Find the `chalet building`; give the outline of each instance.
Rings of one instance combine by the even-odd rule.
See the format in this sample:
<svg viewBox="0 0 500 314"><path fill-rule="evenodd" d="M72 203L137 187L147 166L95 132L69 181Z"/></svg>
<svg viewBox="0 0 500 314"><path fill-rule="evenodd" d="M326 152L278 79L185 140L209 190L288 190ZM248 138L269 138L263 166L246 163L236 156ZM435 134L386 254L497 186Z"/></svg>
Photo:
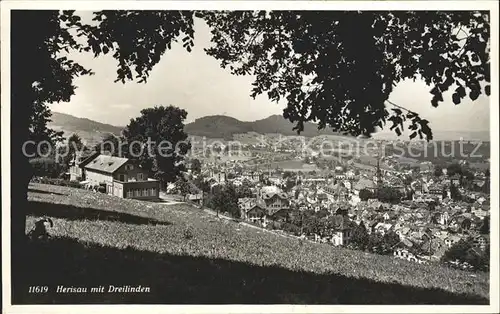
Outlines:
<svg viewBox="0 0 500 314"><path fill-rule="evenodd" d="M130 159L111 156L101 154L86 163L83 167L86 181L93 185L106 184L106 194L117 196L122 198L145 199L159 199L159 181L148 178L148 172L141 168Z"/></svg>
<svg viewBox="0 0 500 314"><path fill-rule="evenodd" d="M260 189L257 194L257 197L253 198L242 198L238 199L238 204L242 218L254 222L260 222L265 225L269 220L283 220L287 218L290 207L290 201L288 195L275 186L267 186Z"/></svg>
<svg viewBox="0 0 500 314"><path fill-rule="evenodd" d="M255 223L257 222L264 223L266 219L267 212L265 206L256 198L239 198L238 201L238 205L240 209L241 214L241 218L248 220Z"/></svg>
<svg viewBox="0 0 500 314"><path fill-rule="evenodd" d="M274 220L280 220L285 218L288 214L290 208L290 204L287 193L265 193L261 195L262 205L265 207L268 217Z"/></svg>

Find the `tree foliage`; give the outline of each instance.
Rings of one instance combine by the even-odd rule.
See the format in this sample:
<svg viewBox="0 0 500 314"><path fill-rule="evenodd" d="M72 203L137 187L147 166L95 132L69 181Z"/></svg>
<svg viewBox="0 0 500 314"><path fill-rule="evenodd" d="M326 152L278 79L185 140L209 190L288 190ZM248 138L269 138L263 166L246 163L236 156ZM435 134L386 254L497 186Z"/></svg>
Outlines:
<svg viewBox="0 0 500 314"><path fill-rule="evenodd" d="M209 193L210 191L210 186L209 182L205 180L205 178L201 176L197 176L193 181L193 183L197 188L205 193Z"/></svg>
<svg viewBox="0 0 500 314"><path fill-rule="evenodd" d="M462 264L466 263L473 267L473 269L485 271L489 270L489 245L483 252L479 249L474 247L472 239L463 239L459 241L449 248L444 254L441 259L442 262L447 263L454 262L456 261Z"/></svg>
<svg viewBox="0 0 500 314"><path fill-rule="evenodd" d="M379 189L378 190L376 194L379 201L383 202L392 203L396 203L400 201L403 196L401 192L398 190L389 186L384 186Z"/></svg>
<svg viewBox="0 0 500 314"><path fill-rule="evenodd" d="M203 12L202 16L212 29L212 41L214 45L205 51L220 61L222 67L227 68L235 75L255 75L251 96L255 97L265 93L273 101L286 100L287 106L283 116L296 124L296 130L301 131L305 121L318 121L320 129L329 125L333 130L356 135L370 135L375 129L391 122L390 129L401 135L405 122L409 121L410 138L416 137L432 139L432 132L428 121L419 117L417 113L396 106L389 110L386 106L394 86L405 79L423 79L430 88L432 106L437 107L445 95L458 105L466 96L475 101L482 93L489 95L490 69L489 43L490 34L488 13L456 11L410 12L401 11L383 12L308 11L304 12L288 11L219 11L215 12Z"/></svg>
<svg viewBox="0 0 500 314"><path fill-rule="evenodd" d="M481 234L488 235L490 234L490 218L491 217L487 216L484 218L479 231Z"/></svg>
<svg viewBox="0 0 500 314"><path fill-rule="evenodd" d="M60 147L62 157L60 161L64 168L64 169L68 169L71 165L76 155L76 152L82 151L82 149L84 146L82 140L78 134L74 133L68 138L67 142L64 146Z"/></svg>
<svg viewBox="0 0 500 314"><path fill-rule="evenodd" d="M187 196L191 191L191 186L187 179L183 176L181 175L175 182L175 186L178 193L182 195L185 202Z"/></svg>
<svg viewBox="0 0 500 314"><path fill-rule="evenodd" d="M199 174L201 172L202 166L200 160L195 158L191 162L191 171L194 173Z"/></svg>
<svg viewBox="0 0 500 314"><path fill-rule="evenodd" d="M210 200L209 207L216 211L218 215L218 212L227 213L236 218L240 218L241 215L238 204L238 199L236 190L234 186L230 184L228 184L219 189L215 190L214 194Z"/></svg>
<svg viewBox="0 0 500 314"><path fill-rule="evenodd" d="M367 248L369 241L369 235L365 226L363 222L362 222L353 229L350 241L352 246L357 249L364 250Z"/></svg>
<svg viewBox="0 0 500 314"><path fill-rule="evenodd" d="M97 151L105 152L113 156L122 157L126 154L123 151L124 147L124 143L123 139L113 134L109 134L105 136L104 136L101 142L97 144L94 148Z"/></svg>
<svg viewBox="0 0 500 314"><path fill-rule="evenodd" d="M366 201L374 197L373 193L370 190L366 189L361 189L359 193L359 197L362 201Z"/></svg>
<svg viewBox="0 0 500 314"><path fill-rule="evenodd" d="M185 110L172 106L158 106L141 110L141 116L131 120L123 132L128 147L123 151L132 158L139 160L142 167L149 170L154 177L164 182L174 182L181 172L185 170L184 162L184 158L192 145L187 141L188 136L184 131L184 121L188 115Z"/></svg>
<svg viewBox="0 0 500 314"><path fill-rule="evenodd" d="M62 172L61 165L54 160L54 158L46 157L48 158L39 157L41 158L34 158L29 161L31 166L33 170L33 176L44 177L55 178L59 177L60 173Z"/></svg>
<svg viewBox="0 0 500 314"><path fill-rule="evenodd" d="M49 107L44 103L38 101L33 102L33 109L30 117L29 134L29 140L33 141L35 145L26 147L26 153L30 155L36 152L32 149L40 143L45 142L49 144L50 149L55 149L57 143L63 141L63 131L56 131L48 127L48 123L51 122L50 118L52 114ZM47 147L40 145L40 148L44 150L39 152L44 155L47 153Z"/></svg>
<svg viewBox="0 0 500 314"><path fill-rule="evenodd" d="M462 199L462 196L457 186L452 182L450 185L450 195L452 200L458 201Z"/></svg>
<svg viewBox="0 0 500 314"><path fill-rule="evenodd" d="M461 165L457 163L453 163L449 165L448 165L446 169L447 171L447 175L451 177L451 176L458 175L462 175L463 170Z"/></svg>
<svg viewBox="0 0 500 314"><path fill-rule="evenodd" d="M252 186L251 182L247 179L244 179L241 186L240 186L236 188L237 196L238 198L253 197L254 195L252 191Z"/></svg>

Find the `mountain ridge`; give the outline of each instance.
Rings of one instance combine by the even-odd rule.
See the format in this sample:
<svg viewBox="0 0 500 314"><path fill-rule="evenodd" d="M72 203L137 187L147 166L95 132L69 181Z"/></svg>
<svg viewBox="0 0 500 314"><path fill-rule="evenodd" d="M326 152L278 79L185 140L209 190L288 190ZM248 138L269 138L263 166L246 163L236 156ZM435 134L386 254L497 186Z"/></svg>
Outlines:
<svg viewBox="0 0 500 314"><path fill-rule="evenodd" d="M242 121L233 117L222 115L213 115L197 118L192 122L185 125L185 132L191 136L204 136L208 138L231 138L236 134L241 134L251 132L262 134L275 133L285 135L297 135L297 132L293 130L294 124L285 119L279 115L272 115L266 118L253 121ZM54 129L65 131L65 136L69 136L72 133L84 133L98 135L97 137L101 137L110 133L116 135L120 135L124 127L111 125L86 118L82 118L63 113L53 111L49 126ZM304 130L300 135L308 137L313 137L319 135L335 135L336 133L330 130L318 130L314 123L304 123Z"/></svg>
<svg viewBox="0 0 500 314"><path fill-rule="evenodd" d="M232 117L221 115L214 115L199 118L185 126L186 133L197 136L203 136L217 138L229 138L236 134L252 132L263 134L275 133L287 136L299 135L293 129L295 125L279 115L272 115L266 118L253 121L242 121ZM304 124L304 129L300 135L307 137L312 137L320 135L339 135L328 129L318 130L317 126L313 123L308 122Z"/></svg>
<svg viewBox="0 0 500 314"><path fill-rule="evenodd" d="M279 115L272 115L266 118L253 121L242 121L233 117L222 115L212 115L198 118L192 122L185 124L185 130L188 135L212 138L232 138L235 134L254 133L263 134L276 133L288 136L293 136L298 134L293 129L294 125ZM88 142L94 142L98 141L110 133L116 135L120 135L125 126L116 126L85 118L76 117L71 115L53 111L49 127L59 131L63 130L67 138L73 133L78 133L82 138ZM433 130L435 134L435 140L458 140L459 138L489 141L489 131L445 131ZM340 135L328 129L318 130L316 124L308 122L304 124L304 131L299 135L307 137L312 137L320 135ZM374 134L374 138L390 140L397 140L396 136L387 130L383 130ZM400 139L406 140L409 138L403 135Z"/></svg>

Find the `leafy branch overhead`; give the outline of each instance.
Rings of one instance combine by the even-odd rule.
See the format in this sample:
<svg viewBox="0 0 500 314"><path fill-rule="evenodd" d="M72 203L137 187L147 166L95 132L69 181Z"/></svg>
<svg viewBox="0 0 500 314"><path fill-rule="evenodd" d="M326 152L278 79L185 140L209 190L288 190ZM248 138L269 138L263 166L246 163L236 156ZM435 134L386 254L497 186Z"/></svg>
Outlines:
<svg viewBox="0 0 500 314"><path fill-rule="evenodd" d="M432 99L431 105L438 106L448 88L456 88L451 95L453 102L457 104L468 95L474 101L483 93L489 96L490 69L489 46L490 34L488 12L401 12L322 12L259 11L254 12L205 12L204 17L212 29L214 47L207 49L208 54L218 59L223 67L227 67L236 75L252 74L256 76L252 96L266 93L274 101L287 99L287 107L284 112L285 117L296 124L300 132L305 121L318 121L320 127L328 126L336 130L355 135L370 135L376 127L391 121L396 125L392 129L400 135L406 118L411 120L412 139L417 134L432 139L428 121L419 118L417 114L408 112L409 116L397 110L390 114L385 105L395 85L405 79L423 79L431 88Z"/></svg>
<svg viewBox="0 0 500 314"><path fill-rule="evenodd" d="M110 54L118 61L117 77L115 81L124 83L128 80L138 79L138 82L146 82L152 68L160 61L161 57L167 50L172 48L172 44L179 41L182 36L183 46L189 53L194 45L193 11L146 11L106 10L93 13L93 25L83 23L80 17L73 11L62 11L61 20L66 23L66 27L76 29L77 36L86 38L86 45L79 46L79 51L93 52L95 56Z"/></svg>
<svg viewBox="0 0 500 314"><path fill-rule="evenodd" d="M251 96L265 94L273 101L285 100L284 117L296 124L295 130L301 132L306 121L317 122L319 128L329 127L336 131L353 135L370 135L379 127L383 127L390 121L390 128L399 135L403 133L405 123L409 123L410 138L432 139L430 123L416 114L388 101L395 85L406 79L423 79L430 88L431 105L437 107L447 96L458 106L466 97L474 101L482 94L490 95L490 28L488 12L439 11L393 12L315 11L205 11L201 12L179 11L118 11L95 11L92 25L83 23L74 11L64 11L60 17L68 29L76 29L77 36L86 38L85 44L71 43L79 51L92 51L94 55L111 54L118 62L117 81L137 80L144 83L151 70L160 60L161 56L177 42L190 52L194 44L194 16L204 20L210 28L212 46L204 50L207 54L217 59L223 68L227 68L235 75L251 75L255 76Z"/></svg>

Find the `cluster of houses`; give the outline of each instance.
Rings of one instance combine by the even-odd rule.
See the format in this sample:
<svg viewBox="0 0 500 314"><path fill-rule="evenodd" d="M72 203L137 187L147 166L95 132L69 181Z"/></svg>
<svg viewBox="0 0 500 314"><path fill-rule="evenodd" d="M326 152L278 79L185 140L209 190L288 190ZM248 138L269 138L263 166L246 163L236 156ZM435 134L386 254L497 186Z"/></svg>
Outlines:
<svg viewBox="0 0 500 314"><path fill-rule="evenodd" d="M208 177L213 185L231 183L238 185L247 180L253 185L255 193L253 197L241 198L238 202L243 219L266 226L270 221L283 219L292 209L320 211L325 209L331 212L340 206L348 208L347 220L356 224L364 224L369 233L378 233L382 235L394 231L401 239L395 251L395 257L421 262L427 259L438 259L451 246L462 239L473 237L478 249L484 249L489 242L489 236L477 232L490 213L489 202L489 194L469 191L459 188L460 192L475 201L471 202L456 201L451 199L450 185L460 186L460 179L459 175L435 177L427 162L423 163L425 168L418 176L414 175L412 181L404 183L402 178L409 174L392 170L366 171L357 171L352 167L338 167L327 176L319 174L296 173L293 178L297 184L285 193L283 189L288 179L282 171L246 171L234 172L228 180L228 174L232 172L232 167L209 168ZM360 191L365 190L375 192L380 183L400 191L405 199L397 204L382 203L376 200L364 201L360 199ZM348 245L354 224L346 223L329 241L338 246ZM422 257L415 254L413 248L429 245L429 256ZM485 181L481 173L476 173L477 181ZM318 241L325 240L315 235ZM271 186L263 186L264 181Z"/></svg>
<svg viewBox="0 0 500 314"><path fill-rule="evenodd" d="M244 162L231 162L222 163L205 163L200 173L211 187L230 183L236 186L251 184L253 196L237 199L242 219L265 227L272 221L281 221L286 220L290 212L295 209L302 211L311 210L317 212L325 210L333 214L336 223L333 232L327 240L337 246L344 246L348 244L355 225L364 224L368 232L383 235L389 232L395 232L401 240L395 251L395 257L422 262L425 258L416 254L412 248L428 246L428 259L438 258L451 246L462 239L472 237L477 248L483 250L489 243L489 236L478 232L484 221L490 214L489 194L469 191L459 188L460 193L468 197L468 202L456 201L451 198L451 186L460 186L460 179L459 175L435 177L429 163L422 163L423 167L418 175L411 175L411 182L404 180L411 172L394 171L394 167L386 167L374 169L360 169L352 164L342 165L328 171L312 173L298 171L291 175L279 169L265 171L247 167ZM104 187L107 194L125 198L152 200L159 199L160 182L148 177L148 172L132 160L98 153L85 156L77 155L70 170L70 180L79 180L83 184L91 186L98 185ZM377 200L362 200L359 193L363 190L375 192L381 184L397 189L405 198L397 204L382 203ZM479 186L487 181L482 173L475 173L475 183ZM344 214L334 214L339 207L347 209ZM318 241L325 241L319 235L314 235Z"/></svg>

